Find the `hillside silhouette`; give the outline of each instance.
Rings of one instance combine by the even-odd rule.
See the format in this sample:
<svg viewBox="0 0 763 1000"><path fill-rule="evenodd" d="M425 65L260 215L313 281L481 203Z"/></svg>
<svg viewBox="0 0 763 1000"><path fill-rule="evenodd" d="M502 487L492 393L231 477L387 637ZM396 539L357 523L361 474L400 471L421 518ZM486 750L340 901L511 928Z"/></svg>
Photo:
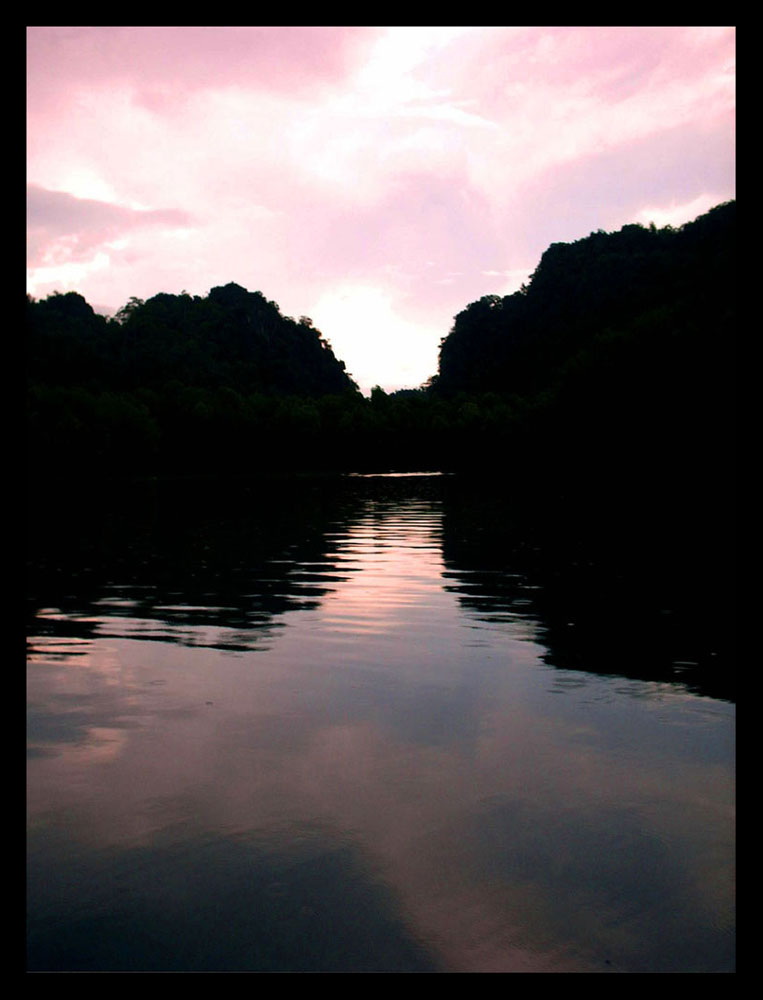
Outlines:
<svg viewBox="0 0 763 1000"><path fill-rule="evenodd" d="M734 259L736 204L728 202L678 230L624 226L617 234L595 233L572 244L553 244L544 254L528 285L511 297L486 296L460 313L442 344L435 392L457 406L469 407L483 438L495 438L495 425L509 432L512 448L528 457L539 450L573 475L602 469L627 474L640 467L648 477L704 474L707 481L724 473L732 440L735 333Z"/></svg>
<svg viewBox="0 0 763 1000"><path fill-rule="evenodd" d="M377 387L366 400L309 318L285 318L276 304L233 283L212 289L207 297L159 294L144 302L133 297L111 320L101 316L76 292L27 301L27 352L30 467L68 475L252 475L270 471L493 468L502 474L581 483L604 479L718 480L728 475L732 435L735 328L734 261L736 206L732 201L677 229L626 225L616 233L595 232L577 242L549 246L526 286L510 296L487 295L464 308L441 343L438 371L422 388L389 393Z"/></svg>
<svg viewBox="0 0 763 1000"><path fill-rule="evenodd" d="M321 400L361 399L359 390L318 330L306 316L295 321L262 295L232 283L212 289L207 297L159 294L144 302L134 297L111 320L97 314L81 295L73 292L27 302L28 367L30 398L30 462L79 475L94 467L102 474L119 475L255 472L275 467L296 467L307 454L320 419L316 407Z"/></svg>
<svg viewBox="0 0 763 1000"><path fill-rule="evenodd" d="M110 322L97 315L78 293L57 294L40 303L31 303L29 319L30 353L36 378L57 384L121 391L162 388L171 382L206 388L228 387L237 391L316 396L356 389L325 340L305 316L297 322L281 314L278 306L261 295L232 283L212 289L206 298L161 293L144 302L134 297Z"/></svg>

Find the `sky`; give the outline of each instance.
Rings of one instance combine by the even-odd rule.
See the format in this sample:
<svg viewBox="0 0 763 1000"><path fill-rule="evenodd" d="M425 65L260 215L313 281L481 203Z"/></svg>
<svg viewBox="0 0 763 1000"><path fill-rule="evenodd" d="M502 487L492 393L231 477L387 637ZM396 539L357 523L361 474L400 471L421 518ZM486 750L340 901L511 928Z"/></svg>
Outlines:
<svg viewBox="0 0 763 1000"><path fill-rule="evenodd" d="M375 384L389 390L420 385L437 371L438 348L458 313L485 294L509 295L527 281L547 247L634 222L679 226L735 195L735 29L731 27L38 27L27 27L27 291L36 298L76 290L99 312L114 313L132 297L147 299L160 292L206 296L213 286L235 282L276 302L285 316L310 317L365 393Z"/></svg>

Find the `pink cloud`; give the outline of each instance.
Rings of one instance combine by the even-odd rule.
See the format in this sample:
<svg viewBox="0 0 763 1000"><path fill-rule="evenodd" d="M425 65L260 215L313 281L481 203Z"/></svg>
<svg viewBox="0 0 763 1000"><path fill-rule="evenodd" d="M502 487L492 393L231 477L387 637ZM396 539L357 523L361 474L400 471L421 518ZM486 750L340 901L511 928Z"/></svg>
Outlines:
<svg viewBox="0 0 763 1000"><path fill-rule="evenodd" d="M151 107L160 108L163 102L188 92L230 86L294 92L337 84L349 74L375 39L375 31L364 28L236 27L28 27L28 59L31 105L58 99L62 88L105 86L128 80L138 91L138 100Z"/></svg>
<svg viewBox="0 0 763 1000"><path fill-rule="evenodd" d="M734 65L735 35L734 28L593 27L529 27L501 29L478 29L457 38L433 58L426 74L435 85L448 87L467 101L475 101L485 114L501 115L514 109L518 98L532 98L533 92L555 92L562 99L567 92L591 94L608 104L618 104L635 94L677 79L705 90L709 79L715 88L717 72Z"/></svg>
<svg viewBox="0 0 763 1000"><path fill-rule="evenodd" d="M175 209L140 211L91 199L79 199L65 192L47 190L36 185L29 185L27 190L28 266L38 266L46 262L45 258L55 256L56 249L62 250L66 259L83 259L91 256L97 247L132 230L145 227L188 228L192 223L189 213Z"/></svg>

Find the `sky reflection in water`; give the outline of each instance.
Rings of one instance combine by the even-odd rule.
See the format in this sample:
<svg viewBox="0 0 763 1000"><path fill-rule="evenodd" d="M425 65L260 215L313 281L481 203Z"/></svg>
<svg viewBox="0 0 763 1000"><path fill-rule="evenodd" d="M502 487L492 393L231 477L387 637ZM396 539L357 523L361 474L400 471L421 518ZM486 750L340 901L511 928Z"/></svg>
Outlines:
<svg viewBox="0 0 763 1000"><path fill-rule="evenodd" d="M194 593L168 594L155 565L129 579L89 580L86 599L70 579L67 609L49 607L34 620L29 669L29 968L357 971L731 971L733 964L733 706L668 683L593 673L558 669L546 662L542 623L533 610L531 584L519 573L498 574L492 607L474 601L476 579L484 597L486 569L442 560L447 498L423 479L387 488L367 482L326 510L319 534L299 523L287 544L238 549L253 570L233 580L215 576L215 544Z"/></svg>

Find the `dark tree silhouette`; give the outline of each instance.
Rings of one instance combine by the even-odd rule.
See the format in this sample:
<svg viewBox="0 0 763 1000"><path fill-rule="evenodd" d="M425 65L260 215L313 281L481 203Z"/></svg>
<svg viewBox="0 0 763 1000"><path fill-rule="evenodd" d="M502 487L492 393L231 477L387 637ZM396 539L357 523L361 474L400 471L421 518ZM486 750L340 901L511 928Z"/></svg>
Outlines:
<svg viewBox="0 0 763 1000"><path fill-rule="evenodd" d="M486 295L462 309L440 347L438 372L421 388L388 393L377 386L366 400L309 317L285 317L277 304L234 283L212 288L206 297L160 293L144 302L133 296L111 321L97 315L80 294L70 293L27 303L30 456L33 467L127 475L194 471L251 473L266 469L468 469L488 465L548 488L549 481L592 494L596 483L620 481L637 490L685 496L710 470L713 485L727 477L733 418L735 303L734 243L736 206L732 201L678 229L629 225L614 233L598 231L574 243L549 246L528 283L511 296Z"/></svg>

